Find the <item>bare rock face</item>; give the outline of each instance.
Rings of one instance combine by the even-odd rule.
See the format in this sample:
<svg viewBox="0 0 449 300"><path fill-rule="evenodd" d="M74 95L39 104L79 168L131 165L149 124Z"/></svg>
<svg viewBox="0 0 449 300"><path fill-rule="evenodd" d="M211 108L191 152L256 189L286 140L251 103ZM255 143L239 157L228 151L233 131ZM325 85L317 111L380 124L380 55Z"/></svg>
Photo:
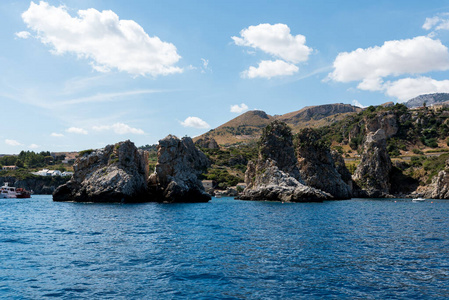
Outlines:
<svg viewBox="0 0 449 300"><path fill-rule="evenodd" d="M389 111L385 112L379 113L376 117L369 120L367 120L366 127L366 131L369 132L375 132L380 129L383 129L387 139L388 138L394 136L398 131L399 127L398 125L398 121L396 115L392 112L387 112Z"/></svg>
<svg viewBox="0 0 449 300"><path fill-rule="evenodd" d="M373 197L386 197L390 190L390 173L392 168L392 164L386 147L386 137L384 129L380 129L375 132L368 133L364 145L364 151L361 158L361 161L354 173L352 177L360 189L358 196Z"/></svg>
<svg viewBox="0 0 449 300"><path fill-rule="evenodd" d="M70 180L65 184L58 187L53 194L53 201L59 201L94 202L140 202L151 201L148 197L147 181L149 170L148 157L148 153L137 149L133 143L128 140L114 145L109 145L102 149L96 150L77 158L74 165L74 174Z"/></svg>
<svg viewBox="0 0 449 300"><path fill-rule="evenodd" d="M347 199L351 198L352 192L351 186L346 182L343 179L341 175L337 170L333 156L328 146L321 140L319 135L314 129L307 128L300 131L301 132L297 135L298 141L297 152L300 175L306 185L322 190L330 194L336 199ZM343 164L340 164L340 169L344 169L348 172L343 161ZM337 157L338 153L333 155Z"/></svg>
<svg viewBox="0 0 449 300"><path fill-rule="evenodd" d="M200 139L195 142L195 146L196 145L202 148L211 149L219 149L219 145L218 144L214 138L205 137L204 139Z"/></svg>
<svg viewBox="0 0 449 300"><path fill-rule="evenodd" d="M437 199L449 199L449 170L449 160L447 160L446 163L446 170L441 171L432 179L432 183L427 187L425 192L424 193L424 197L428 198Z"/></svg>
<svg viewBox="0 0 449 300"><path fill-rule="evenodd" d="M170 135L159 141L158 150L158 161L155 173L151 174L149 178L149 188L151 196L157 201L170 203L177 202L207 202L212 198L205 192L201 181L197 178L210 164L207 156L196 148L191 138L187 137L180 139L172 135Z"/></svg>
<svg viewBox="0 0 449 300"><path fill-rule="evenodd" d="M256 162L249 161L245 175L245 182L247 186L239 198L243 200L269 200L289 202L323 201L324 200L332 199L331 195L320 190L304 185L300 178L299 171L296 165L297 161L294 152L291 132L285 123L279 121L275 121L266 127L260 141L259 157Z"/></svg>

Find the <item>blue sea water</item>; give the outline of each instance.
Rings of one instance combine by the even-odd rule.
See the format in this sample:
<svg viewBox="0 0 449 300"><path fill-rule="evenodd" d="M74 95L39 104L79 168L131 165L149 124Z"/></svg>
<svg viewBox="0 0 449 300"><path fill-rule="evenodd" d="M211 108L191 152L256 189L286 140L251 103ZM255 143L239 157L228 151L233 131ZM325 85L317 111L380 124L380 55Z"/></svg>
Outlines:
<svg viewBox="0 0 449 300"><path fill-rule="evenodd" d="M333 202L286 204L274 202L259 202L237 201L230 198L213 199L210 203L188 204L89 204L52 202L51 196L35 196L30 199L0 199L0 298L15 299L72 298L107 299L335 299L449 299L449 201L433 201L414 203L409 200L377 200L357 199Z"/></svg>

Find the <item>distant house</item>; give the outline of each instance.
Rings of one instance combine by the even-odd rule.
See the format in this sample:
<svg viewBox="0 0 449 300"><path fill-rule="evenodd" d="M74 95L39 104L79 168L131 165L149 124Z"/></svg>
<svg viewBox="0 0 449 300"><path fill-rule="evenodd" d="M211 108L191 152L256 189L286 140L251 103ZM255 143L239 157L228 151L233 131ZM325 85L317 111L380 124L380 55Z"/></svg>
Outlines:
<svg viewBox="0 0 449 300"><path fill-rule="evenodd" d="M63 172L62 172L61 176L71 176L75 173L72 172L67 171Z"/></svg>
<svg viewBox="0 0 449 300"><path fill-rule="evenodd" d="M3 165L2 170L15 170L19 168L16 166L4 166Z"/></svg>
<svg viewBox="0 0 449 300"><path fill-rule="evenodd" d="M58 170L49 170L48 174L49 173L50 175L48 176L62 176L62 172Z"/></svg>
<svg viewBox="0 0 449 300"><path fill-rule="evenodd" d="M32 174L40 176L72 176L73 174L73 172L62 172L58 170L54 170L44 169L37 172L32 172Z"/></svg>
<svg viewBox="0 0 449 300"><path fill-rule="evenodd" d="M215 182L212 180L203 180L202 182L203 186L206 191L210 189L213 189L215 185Z"/></svg>

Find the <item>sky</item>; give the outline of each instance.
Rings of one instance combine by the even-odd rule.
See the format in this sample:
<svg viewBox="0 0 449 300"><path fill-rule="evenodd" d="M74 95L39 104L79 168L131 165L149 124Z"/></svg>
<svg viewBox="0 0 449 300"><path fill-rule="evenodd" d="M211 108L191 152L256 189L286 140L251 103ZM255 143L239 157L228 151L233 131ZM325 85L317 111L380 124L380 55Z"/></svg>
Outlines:
<svg viewBox="0 0 449 300"><path fill-rule="evenodd" d="M138 146L155 143L169 134L194 137L206 132L249 110L260 109L271 115L288 113L307 106L334 103L345 103L360 106L378 105L389 101L402 102L421 94L449 91L449 1L263 1L221 1L81 0L13 1L0 1L0 103L2 108L0 138L0 154L15 154L21 151L75 151L98 148L129 139Z"/></svg>

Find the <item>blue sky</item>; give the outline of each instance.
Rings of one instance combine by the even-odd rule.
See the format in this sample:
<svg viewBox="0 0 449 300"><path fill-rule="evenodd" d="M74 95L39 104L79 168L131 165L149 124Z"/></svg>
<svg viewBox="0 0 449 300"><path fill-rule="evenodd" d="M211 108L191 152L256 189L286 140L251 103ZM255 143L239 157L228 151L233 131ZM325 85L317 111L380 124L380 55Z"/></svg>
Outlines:
<svg viewBox="0 0 449 300"><path fill-rule="evenodd" d="M287 1L98 1L94 0L38 1L18 1L0 2L0 101L2 108L0 139L0 153L17 153L23 150L73 151L94 148L129 139L137 145L152 144L169 134L196 136L216 127L248 110L261 109L272 115L298 110L305 106L333 103L356 103L367 106L391 101L400 102L423 93L449 92L449 1Z"/></svg>

